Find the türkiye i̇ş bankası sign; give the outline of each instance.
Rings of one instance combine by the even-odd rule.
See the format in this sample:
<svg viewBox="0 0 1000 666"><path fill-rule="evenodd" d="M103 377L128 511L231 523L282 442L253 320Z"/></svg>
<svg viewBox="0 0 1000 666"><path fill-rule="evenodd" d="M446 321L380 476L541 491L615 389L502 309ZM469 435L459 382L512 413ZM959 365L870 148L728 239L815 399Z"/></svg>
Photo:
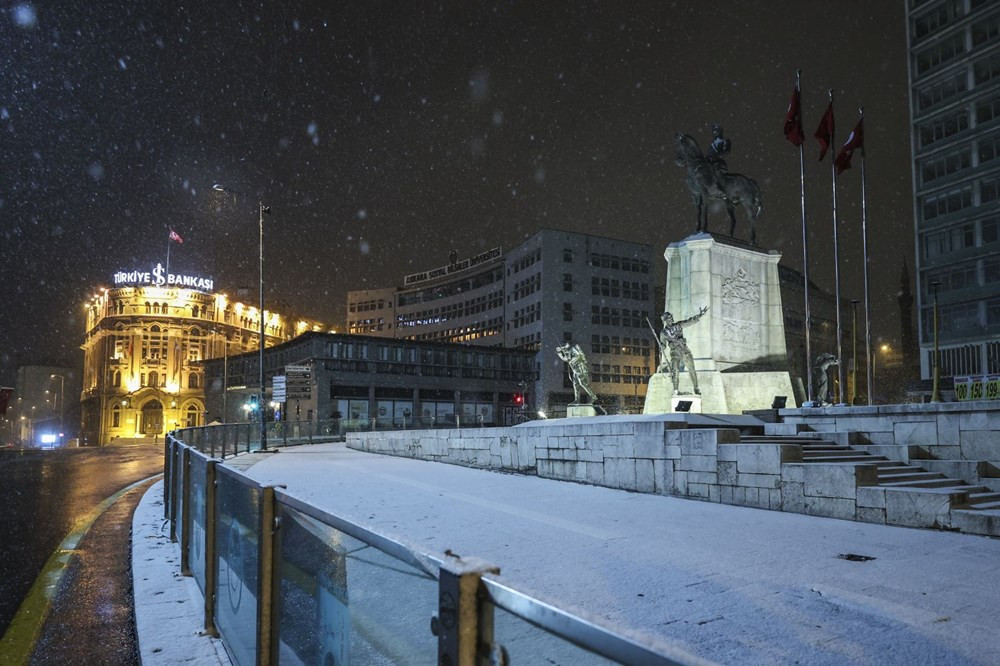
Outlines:
<svg viewBox="0 0 1000 666"><path fill-rule="evenodd" d="M449 275L469 269L487 261L497 258L501 256L501 247L496 247L472 257L451 264L427 271L408 275L404 277L404 287L417 283Z"/></svg>
<svg viewBox="0 0 1000 666"><path fill-rule="evenodd" d="M148 285L153 286L180 287L194 289L207 292L213 291L214 283L213 279L196 276L179 274L168 274L160 263L157 263L154 269L150 272L136 271L119 271L114 274L113 281L116 286Z"/></svg>

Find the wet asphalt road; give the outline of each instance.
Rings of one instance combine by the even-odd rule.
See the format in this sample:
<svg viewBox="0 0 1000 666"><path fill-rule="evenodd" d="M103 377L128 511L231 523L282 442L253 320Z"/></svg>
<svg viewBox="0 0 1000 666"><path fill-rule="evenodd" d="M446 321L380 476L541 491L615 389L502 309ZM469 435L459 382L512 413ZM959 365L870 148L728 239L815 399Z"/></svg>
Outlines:
<svg viewBox="0 0 1000 666"><path fill-rule="evenodd" d="M80 518L91 512L100 502L126 486L162 471L162 444L45 451L0 451L0 572L0 636L4 633L45 563ZM126 493L95 522L87 536L80 542L56 594L55 603L43 629L32 663L136 663L129 554L131 515L145 487ZM77 649L72 658L60 648L74 645ZM84 645L94 659L87 659L79 650Z"/></svg>

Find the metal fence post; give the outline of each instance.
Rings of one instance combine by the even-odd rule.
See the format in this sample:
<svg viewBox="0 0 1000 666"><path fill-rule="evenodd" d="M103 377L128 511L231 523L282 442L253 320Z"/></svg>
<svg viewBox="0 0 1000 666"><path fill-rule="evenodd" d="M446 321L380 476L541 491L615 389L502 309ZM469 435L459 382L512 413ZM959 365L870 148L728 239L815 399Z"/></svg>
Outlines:
<svg viewBox="0 0 1000 666"><path fill-rule="evenodd" d="M189 552L191 522L190 473L191 468L190 461L191 448L184 448L181 454L182 486L180 495L183 499L180 520L182 525L180 544L181 554L180 567L182 575L188 576L192 575L189 564Z"/></svg>
<svg viewBox="0 0 1000 666"><path fill-rule="evenodd" d="M204 631L213 636L219 636L214 622L215 594L217 572L216 549L215 539L216 535L216 461L208 460L206 466L205 491L205 546L204 561L205 581L204 610Z"/></svg>
<svg viewBox="0 0 1000 666"><path fill-rule="evenodd" d="M170 491L172 480L171 472L172 462L172 450L174 438L171 434L168 434L164 443L164 487L163 491L164 507L164 519L170 519Z"/></svg>
<svg viewBox="0 0 1000 666"><path fill-rule="evenodd" d="M481 601L479 593L480 579L483 573L499 573L499 567L477 558L457 559L444 562L440 569L438 614L432 618L431 629L438 638L438 664L463 665L485 665L488 661L487 655L493 640L493 614L492 605Z"/></svg>
<svg viewBox="0 0 1000 666"><path fill-rule="evenodd" d="M274 590L276 570L274 545L276 528L275 513L275 496L274 487L264 486L261 495L261 520L260 529L258 587L257 594L257 666L269 666L272 662L272 649L277 647L272 634L274 627L272 620L274 611L273 602L276 597Z"/></svg>

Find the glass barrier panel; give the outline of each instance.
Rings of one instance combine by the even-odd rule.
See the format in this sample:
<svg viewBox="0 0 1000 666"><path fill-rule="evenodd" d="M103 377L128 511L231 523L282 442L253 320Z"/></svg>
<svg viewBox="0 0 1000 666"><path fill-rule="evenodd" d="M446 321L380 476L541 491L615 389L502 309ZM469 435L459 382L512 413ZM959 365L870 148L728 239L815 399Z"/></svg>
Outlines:
<svg viewBox="0 0 1000 666"><path fill-rule="evenodd" d="M434 577L279 502L277 512L281 518L276 563L280 584L278 599L278 629L279 663L338 664L437 664L437 638L430 632L430 619L437 610L438 584Z"/></svg>
<svg viewBox="0 0 1000 666"><path fill-rule="evenodd" d="M174 472L173 479L174 483L173 492L173 496L175 500L174 519L174 532L177 542L181 543L183 528L183 508L185 500L183 490L183 485L187 470L184 469L183 462L184 446L177 446L175 452L175 457L173 471Z"/></svg>
<svg viewBox="0 0 1000 666"><path fill-rule="evenodd" d="M237 664L250 666L256 662L257 633L256 629L260 514L260 489L242 483L234 477L221 473L217 477L216 512L216 548L218 567L216 581L215 623Z"/></svg>
<svg viewBox="0 0 1000 666"><path fill-rule="evenodd" d="M618 663L579 647L564 639L539 628L519 616L494 606L494 642L504 648L508 655L510 664L555 664L581 666L600 665L609 665Z"/></svg>
<svg viewBox="0 0 1000 666"><path fill-rule="evenodd" d="M192 454L190 458L189 470L190 478L189 485L190 493L188 498L190 519L189 535L188 565L202 593L206 594L205 584L206 520L206 488L207 460L200 455Z"/></svg>

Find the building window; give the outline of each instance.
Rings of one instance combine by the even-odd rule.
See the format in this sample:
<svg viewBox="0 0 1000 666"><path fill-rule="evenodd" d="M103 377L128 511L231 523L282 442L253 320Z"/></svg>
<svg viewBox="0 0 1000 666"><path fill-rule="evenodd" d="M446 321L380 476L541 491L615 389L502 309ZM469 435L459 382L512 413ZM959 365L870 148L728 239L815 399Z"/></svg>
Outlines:
<svg viewBox="0 0 1000 666"><path fill-rule="evenodd" d="M573 311L571 303L563 303L563 320L567 322L573 321Z"/></svg>
<svg viewBox="0 0 1000 666"><path fill-rule="evenodd" d="M572 249L565 248L563 251L563 261L567 263L573 263L573 253Z"/></svg>
<svg viewBox="0 0 1000 666"><path fill-rule="evenodd" d="M121 387L121 380L122 376L120 371L115 371L113 381L113 387Z"/></svg>
<svg viewBox="0 0 1000 666"><path fill-rule="evenodd" d="M965 33L959 33L934 44L920 52L916 56L916 68L918 74L925 74L953 60L965 51Z"/></svg>
<svg viewBox="0 0 1000 666"><path fill-rule="evenodd" d="M193 372L189 374L188 388L192 389L196 389L200 387L199 377L197 373Z"/></svg>
<svg viewBox="0 0 1000 666"><path fill-rule="evenodd" d="M191 404L186 410L186 416L185 421L187 427L195 427L199 425L199 412L197 406Z"/></svg>
<svg viewBox="0 0 1000 666"><path fill-rule="evenodd" d="M970 146L965 147L922 161L920 173L921 171L922 182L926 184L942 177L948 176L970 167L971 163L971 150Z"/></svg>
<svg viewBox="0 0 1000 666"><path fill-rule="evenodd" d="M970 184L950 190L923 197L921 207L925 221L940 216L954 213L972 206L972 188Z"/></svg>
<svg viewBox="0 0 1000 666"><path fill-rule="evenodd" d="M149 386L154 388L158 386L159 377L157 371L151 371L148 376Z"/></svg>
<svg viewBox="0 0 1000 666"><path fill-rule="evenodd" d="M967 90L968 83L966 72L962 70L940 81L921 89L917 93L917 102L920 111L926 111L934 107L941 105Z"/></svg>
<svg viewBox="0 0 1000 666"><path fill-rule="evenodd" d="M121 425L121 409L117 404L112 408L111 419L111 428L119 428Z"/></svg>
<svg viewBox="0 0 1000 666"><path fill-rule="evenodd" d="M946 117L933 120L919 126L918 130L921 148L925 148L936 142L952 136L969 128L969 115L967 109L962 109Z"/></svg>
<svg viewBox="0 0 1000 666"><path fill-rule="evenodd" d="M563 286L564 292L573 292L573 278L572 274L564 274Z"/></svg>
<svg viewBox="0 0 1000 666"><path fill-rule="evenodd" d="M973 69L974 73L974 82L976 86L980 86L996 78L1000 73L1000 56L995 55L990 59L975 64Z"/></svg>
<svg viewBox="0 0 1000 666"><path fill-rule="evenodd" d="M972 43L975 48L997 37L1000 33L1000 14L995 14L987 18L972 25Z"/></svg>

